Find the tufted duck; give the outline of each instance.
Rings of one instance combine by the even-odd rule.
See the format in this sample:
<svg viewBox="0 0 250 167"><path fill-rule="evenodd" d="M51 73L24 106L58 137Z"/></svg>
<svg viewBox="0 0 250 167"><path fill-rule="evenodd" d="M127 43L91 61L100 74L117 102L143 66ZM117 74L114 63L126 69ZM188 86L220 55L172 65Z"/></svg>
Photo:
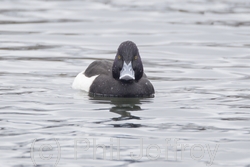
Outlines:
<svg viewBox="0 0 250 167"><path fill-rule="evenodd" d="M91 63L85 71L78 74L74 80L72 87L74 89L79 89L88 92L90 96L97 96L120 97L154 97L154 88L143 71L143 66L137 45L131 41L126 41L121 43L117 51L116 57L113 62L105 60L97 60Z"/></svg>

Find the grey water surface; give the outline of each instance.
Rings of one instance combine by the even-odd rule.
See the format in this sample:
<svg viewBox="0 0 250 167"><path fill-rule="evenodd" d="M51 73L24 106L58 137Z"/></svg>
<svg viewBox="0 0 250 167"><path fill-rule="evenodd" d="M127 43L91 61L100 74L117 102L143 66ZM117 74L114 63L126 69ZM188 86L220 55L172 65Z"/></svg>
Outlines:
<svg viewBox="0 0 250 167"><path fill-rule="evenodd" d="M217 166L250 167L250 0L156 0L152 1L138 0L30 0L0 0L0 162L1 166L7 167L56 166L66 167L91 166L126 166L131 167L174 166L178 167L185 166ZM126 40L132 40L138 45L146 73L156 90L155 98L134 99L112 98L90 98L86 92L76 91L71 88L74 77L94 60L105 59L112 60L120 43Z"/></svg>

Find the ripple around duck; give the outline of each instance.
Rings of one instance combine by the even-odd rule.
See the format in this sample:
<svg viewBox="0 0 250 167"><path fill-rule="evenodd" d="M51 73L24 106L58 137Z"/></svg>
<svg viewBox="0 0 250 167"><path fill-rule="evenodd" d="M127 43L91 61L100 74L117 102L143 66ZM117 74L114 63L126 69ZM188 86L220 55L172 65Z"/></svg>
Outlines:
<svg viewBox="0 0 250 167"><path fill-rule="evenodd" d="M12 51L19 50L37 50L46 49L50 49L58 47L59 46L44 45L37 45L33 46L29 46L15 47L0 47L0 50L8 50Z"/></svg>
<svg viewBox="0 0 250 167"><path fill-rule="evenodd" d="M89 20L81 20L65 19L58 19L56 20L42 20L26 21L0 21L0 25L11 24L15 24L13 25L18 24L36 24L51 23L65 23L70 22L68 23L73 22L86 22L88 21L89 23Z"/></svg>

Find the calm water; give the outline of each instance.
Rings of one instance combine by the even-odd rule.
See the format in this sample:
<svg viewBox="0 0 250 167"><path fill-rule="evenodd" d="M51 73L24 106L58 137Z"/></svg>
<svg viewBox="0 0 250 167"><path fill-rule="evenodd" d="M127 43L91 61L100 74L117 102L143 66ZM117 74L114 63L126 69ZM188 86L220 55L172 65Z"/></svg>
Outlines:
<svg viewBox="0 0 250 167"><path fill-rule="evenodd" d="M184 0L180 1L160 0L151 1L99 0L92 1L76 0L55 0L51 1L39 0L1 0L0 11L0 129L0 164L5 167L38 166L120 166L137 167L164 166L219 166L250 167L250 17L250 0ZM126 40L132 40L138 45L144 65L145 71L156 89L155 98L143 99L119 99L91 98L84 92L72 90L71 85L75 76L86 68L88 64L97 59L113 59L119 44ZM106 148L106 157L103 158L103 151L101 145ZM142 152L142 157L138 156Z"/></svg>

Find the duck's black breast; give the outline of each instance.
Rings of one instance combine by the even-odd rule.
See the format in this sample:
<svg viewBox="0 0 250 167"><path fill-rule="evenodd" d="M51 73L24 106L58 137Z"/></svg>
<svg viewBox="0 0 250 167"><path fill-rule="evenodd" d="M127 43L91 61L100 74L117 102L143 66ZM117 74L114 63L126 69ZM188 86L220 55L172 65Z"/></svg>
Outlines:
<svg viewBox="0 0 250 167"><path fill-rule="evenodd" d="M114 97L112 96L119 97L152 97L154 94L154 89L151 83L147 78L145 74L143 76L139 81L123 81L114 79L112 75L112 62L108 61L95 61L86 69L85 74L88 77L99 75L93 82L90 87L89 94L92 96L109 96Z"/></svg>

